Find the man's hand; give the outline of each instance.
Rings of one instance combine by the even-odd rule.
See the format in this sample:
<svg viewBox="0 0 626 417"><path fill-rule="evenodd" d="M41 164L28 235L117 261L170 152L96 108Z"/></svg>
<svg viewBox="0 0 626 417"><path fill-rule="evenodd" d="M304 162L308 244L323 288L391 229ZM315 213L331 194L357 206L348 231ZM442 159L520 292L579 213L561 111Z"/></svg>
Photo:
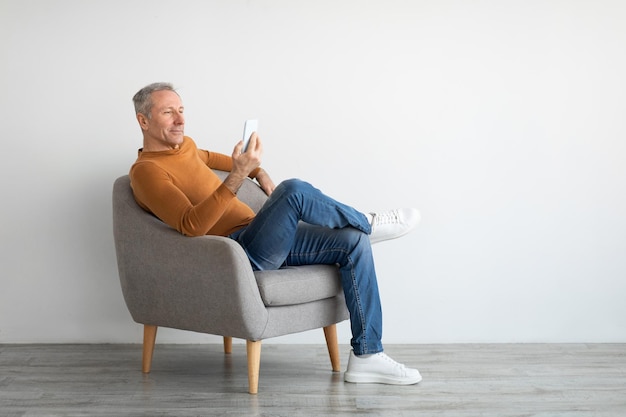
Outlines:
<svg viewBox="0 0 626 417"><path fill-rule="evenodd" d="M276 188L274 183L267 172L261 168L257 174L256 179L259 184L263 190L268 196L271 195L275 188Z"/></svg>
<svg viewBox="0 0 626 417"><path fill-rule="evenodd" d="M243 141L239 141L235 147L232 154L233 168L229 175L225 178L224 183L232 192L236 194L243 182L253 170L260 166L261 162L261 157L263 149L260 139L255 131L252 135L246 152L242 154L243 145Z"/></svg>

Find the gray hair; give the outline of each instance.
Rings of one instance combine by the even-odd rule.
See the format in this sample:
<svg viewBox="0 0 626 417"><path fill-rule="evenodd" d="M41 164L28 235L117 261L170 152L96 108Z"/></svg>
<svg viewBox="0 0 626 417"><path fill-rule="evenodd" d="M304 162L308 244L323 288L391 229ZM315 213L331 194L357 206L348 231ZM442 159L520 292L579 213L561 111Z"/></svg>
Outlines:
<svg viewBox="0 0 626 417"><path fill-rule="evenodd" d="M158 91L171 91L176 92L176 91L171 83L160 82L156 82L148 85L140 90L133 96L133 100L136 114L140 113L149 118L151 117L151 110L153 105L151 97L151 94Z"/></svg>

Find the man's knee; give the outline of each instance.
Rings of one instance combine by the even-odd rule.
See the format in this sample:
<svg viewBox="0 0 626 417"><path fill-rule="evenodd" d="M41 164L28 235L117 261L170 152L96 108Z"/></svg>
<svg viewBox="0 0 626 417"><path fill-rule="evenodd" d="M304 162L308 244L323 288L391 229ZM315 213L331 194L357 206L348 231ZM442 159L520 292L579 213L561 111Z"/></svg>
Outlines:
<svg viewBox="0 0 626 417"><path fill-rule="evenodd" d="M283 181L279 184L274 192L278 191L280 193L284 193L289 195L291 194L295 194L299 193L303 191L309 190L313 187L308 183L297 178L288 179Z"/></svg>
<svg viewBox="0 0 626 417"><path fill-rule="evenodd" d="M340 237L347 245L351 251L367 252L371 252L371 244L369 238L367 234L357 229L350 227L339 229L338 231L341 237Z"/></svg>

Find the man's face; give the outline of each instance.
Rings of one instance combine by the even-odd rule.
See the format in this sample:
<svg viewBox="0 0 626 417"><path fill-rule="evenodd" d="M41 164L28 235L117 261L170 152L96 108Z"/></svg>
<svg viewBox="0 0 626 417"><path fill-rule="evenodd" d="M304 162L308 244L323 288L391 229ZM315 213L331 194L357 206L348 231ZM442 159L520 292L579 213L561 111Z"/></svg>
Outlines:
<svg viewBox="0 0 626 417"><path fill-rule="evenodd" d="M177 93L167 90L157 91L151 94L152 106L150 119L140 114L137 117L142 129L144 133L144 149L151 151L167 150L176 148L183 142L184 130L184 117L183 112L184 108L180 98Z"/></svg>

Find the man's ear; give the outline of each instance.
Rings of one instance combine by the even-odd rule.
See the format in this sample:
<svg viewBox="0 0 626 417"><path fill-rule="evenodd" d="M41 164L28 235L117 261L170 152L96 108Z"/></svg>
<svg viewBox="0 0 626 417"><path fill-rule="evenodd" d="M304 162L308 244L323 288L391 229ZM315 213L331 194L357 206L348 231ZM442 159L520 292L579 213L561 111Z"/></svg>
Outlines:
<svg viewBox="0 0 626 417"><path fill-rule="evenodd" d="M148 119L145 115L141 113L137 113L136 116L139 124L142 130L147 130L148 128L148 123L149 125Z"/></svg>

